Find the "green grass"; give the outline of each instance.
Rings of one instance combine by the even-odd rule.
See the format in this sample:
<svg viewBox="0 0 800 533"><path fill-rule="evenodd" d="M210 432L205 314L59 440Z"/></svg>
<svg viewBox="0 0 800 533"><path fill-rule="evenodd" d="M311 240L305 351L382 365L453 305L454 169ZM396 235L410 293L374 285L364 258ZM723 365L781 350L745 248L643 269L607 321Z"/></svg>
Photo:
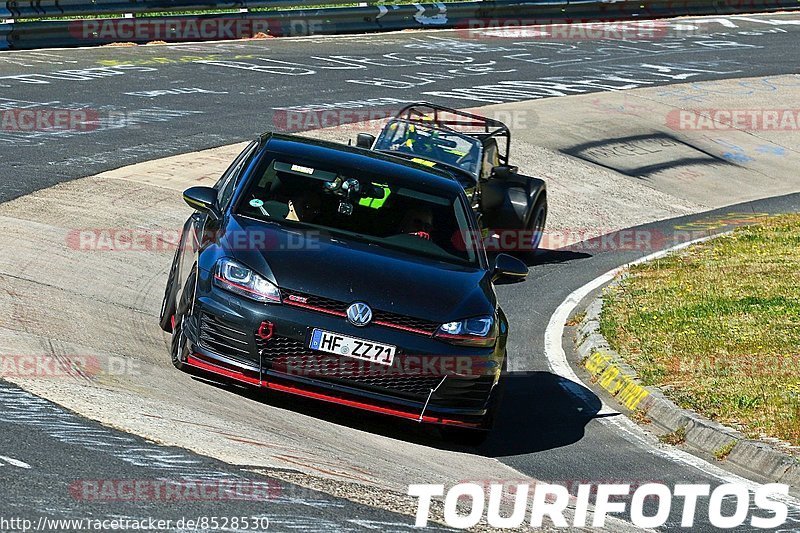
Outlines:
<svg viewBox="0 0 800 533"><path fill-rule="evenodd" d="M567 326L577 326L582 323L586 316L586 312L584 311L574 314L566 323Z"/></svg>
<svg viewBox="0 0 800 533"><path fill-rule="evenodd" d="M770 218L762 224L737 230L734 234L697 245L663 259L634 267L620 285L606 293L601 322L601 332L647 384L659 386L678 404L740 429L753 438L763 434L784 440L796 446L800 445L800 213Z"/></svg>
<svg viewBox="0 0 800 533"><path fill-rule="evenodd" d="M659 440L664 443L676 446L680 445L685 443L686 437L686 427L682 426L671 432L659 436Z"/></svg>
<svg viewBox="0 0 800 533"><path fill-rule="evenodd" d="M739 441L733 440L713 451L714 457L719 461L725 460Z"/></svg>

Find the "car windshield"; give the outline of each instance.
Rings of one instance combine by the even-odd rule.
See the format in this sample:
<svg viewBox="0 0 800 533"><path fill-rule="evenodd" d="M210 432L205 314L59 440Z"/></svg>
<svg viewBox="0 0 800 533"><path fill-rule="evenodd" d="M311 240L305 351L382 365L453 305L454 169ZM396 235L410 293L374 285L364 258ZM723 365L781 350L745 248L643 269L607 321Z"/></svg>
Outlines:
<svg viewBox="0 0 800 533"><path fill-rule="evenodd" d="M478 175L479 168L481 145L479 141L468 136L423 126L418 123L411 123L400 120L393 120L384 128L376 142L374 149L411 155L427 160L443 163L466 171L473 175Z"/></svg>
<svg viewBox="0 0 800 533"><path fill-rule="evenodd" d="M430 256L443 261L461 263L478 264L478 256L471 238L467 213L457 195L419 189L388 176L366 176L361 169L332 169L319 162L272 159L268 157L254 171L235 212L245 216L330 232L416 255Z"/></svg>

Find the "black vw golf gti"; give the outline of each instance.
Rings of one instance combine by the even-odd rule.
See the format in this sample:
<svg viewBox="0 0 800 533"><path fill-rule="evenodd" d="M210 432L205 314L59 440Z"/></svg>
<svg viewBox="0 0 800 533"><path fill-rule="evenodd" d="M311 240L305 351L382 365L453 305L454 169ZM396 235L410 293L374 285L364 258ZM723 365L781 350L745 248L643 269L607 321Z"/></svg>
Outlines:
<svg viewBox="0 0 800 533"><path fill-rule="evenodd" d="M481 244L474 213L460 183L450 174L424 164L360 148L278 134L265 134L246 147L214 187L194 187L184 192L184 200L197 211L187 220L169 275L161 315L161 327L172 334L172 362L180 369L215 375L228 380L427 423L479 430L489 429L504 361L508 325L493 290L493 282L502 277L525 277L528 268L515 258L500 254L490 262Z"/></svg>

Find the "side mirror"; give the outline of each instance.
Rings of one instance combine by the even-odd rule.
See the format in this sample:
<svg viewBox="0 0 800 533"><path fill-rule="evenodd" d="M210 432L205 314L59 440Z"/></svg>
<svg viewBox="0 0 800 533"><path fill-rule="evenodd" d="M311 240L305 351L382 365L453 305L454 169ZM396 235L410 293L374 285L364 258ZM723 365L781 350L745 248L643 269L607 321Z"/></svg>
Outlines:
<svg viewBox="0 0 800 533"><path fill-rule="evenodd" d="M186 203L195 210L207 213L216 219L222 218L217 203L217 190L209 187L197 186L185 190L183 194L183 198Z"/></svg>
<svg viewBox="0 0 800 533"><path fill-rule="evenodd" d="M496 256L492 273L493 280L504 278L511 278L519 280L524 279L528 273L528 268L525 263L513 256L501 253Z"/></svg>
<svg viewBox="0 0 800 533"><path fill-rule="evenodd" d="M510 178L518 172L518 167L514 166L506 165L492 167L491 176L500 179L506 179Z"/></svg>
<svg viewBox="0 0 800 533"><path fill-rule="evenodd" d="M357 135L356 146L358 147L367 149L371 149L376 139L376 136L366 133L360 133Z"/></svg>

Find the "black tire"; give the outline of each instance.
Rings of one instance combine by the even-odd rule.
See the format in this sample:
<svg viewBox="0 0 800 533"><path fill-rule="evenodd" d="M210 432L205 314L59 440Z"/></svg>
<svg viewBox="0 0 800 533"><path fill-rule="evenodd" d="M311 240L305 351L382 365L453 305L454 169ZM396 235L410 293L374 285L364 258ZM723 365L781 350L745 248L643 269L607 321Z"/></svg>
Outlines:
<svg viewBox="0 0 800 533"><path fill-rule="evenodd" d="M531 256L535 254L541 243L546 223L548 208L546 197L540 195L530 212L528 220L526 225L525 230L531 232L533 236L531 241L523 252L524 255Z"/></svg>
<svg viewBox="0 0 800 533"><path fill-rule="evenodd" d="M186 337L183 331L183 319L182 317L178 323L177 321L173 333L170 348L171 360L174 367L182 371L187 371L186 358L187 351L186 346Z"/></svg>
<svg viewBox="0 0 800 533"><path fill-rule="evenodd" d="M176 312L175 289L174 282L180 249L176 253L171 266L166 285L164 297L162 303L159 322L162 330L169 333L173 332L172 320Z"/></svg>
<svg viewBox="0 0 800 533"><path fill-rule="evenodd" d="M440 427L440 432L444 440L455 443L473 447L477 447L483 444L491 432L499 409L502 403L505 389L505 382L504 375L507 369L507 363L508 359L507 352L503 360L501 377L494 389L490 398L490 403L483 421L483 427L474 429L443 426Z"/></svg>
<svg viewBox="0 0 800 533"><path fill-rule="evenodd" d="M190 285L185 288L181 297L181 302L177 303L175 313L176 319L170 347L171 359L174 366L180 370L187 371L186 358L188 354L187 345L187 338L184 331L187 313L191 312L193 302L195 295L196 285ZM189 279L195 279L196 268L192 268Z"/></svg>

